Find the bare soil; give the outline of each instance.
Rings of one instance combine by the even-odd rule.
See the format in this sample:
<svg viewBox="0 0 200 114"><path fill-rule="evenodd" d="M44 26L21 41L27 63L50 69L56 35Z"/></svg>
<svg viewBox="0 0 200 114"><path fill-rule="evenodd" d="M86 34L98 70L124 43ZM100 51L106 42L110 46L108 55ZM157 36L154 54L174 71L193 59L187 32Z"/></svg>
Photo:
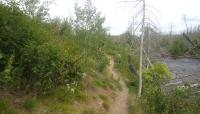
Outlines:
<svg viewBox="0 0 200 114"><path fill-rule="evenodd" d="M119 84L121 85L122 90L119 92L118 92L116 97L115 98L113 103L111 103L109 112L107 113L110 114L128 114L128 96L129 96L128 92L128 88L126 86L125 82L121 79L119 74L114 68L114 59L111 57L109 57L110 63L108 69L110 71L108 71L111 75L112 73L113 79L118 80L119 80Z"/></svg>

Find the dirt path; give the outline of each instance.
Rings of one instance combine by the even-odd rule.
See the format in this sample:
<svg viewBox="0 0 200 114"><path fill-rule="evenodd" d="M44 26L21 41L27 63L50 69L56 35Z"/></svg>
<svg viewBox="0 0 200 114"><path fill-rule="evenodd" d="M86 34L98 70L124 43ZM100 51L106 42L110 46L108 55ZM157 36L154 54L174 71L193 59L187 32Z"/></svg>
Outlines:
<svg viewBox="0 0 200 114"><path fill-rule="evenodd" d="M122 79L121 81L119 74L115 71L114 66L114 59L111 57L109 57L110 63L108 68L110 73L112 74L114 79L119 80L120 80L119 82L122 88L122 92L121 90L117 95L117 97L116 97L114 102L111 105L110 109L109 114L128 114L128 103L127 105L128 99L128 88L127 88L125 83Z"/></svg>

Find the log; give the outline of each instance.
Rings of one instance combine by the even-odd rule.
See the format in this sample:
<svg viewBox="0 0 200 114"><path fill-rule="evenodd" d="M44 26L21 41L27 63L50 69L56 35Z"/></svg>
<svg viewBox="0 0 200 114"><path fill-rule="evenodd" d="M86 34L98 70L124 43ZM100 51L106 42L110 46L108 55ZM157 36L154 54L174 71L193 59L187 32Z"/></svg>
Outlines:
<svg viewBox="0 0 200 114"><path fill-rule="evenodd" d="M184 38L194 47L195 46L193 42L192 43L191 39L187 34L183 33Z"/></svg>
<svg viewBox="0 0 200 114"><path fill-rule="evenodd" d="M138 76L138 73L135 66L131 63L131 55L128 55L128 58L129 68L131 72L132 73L137 76Z"/></svg>

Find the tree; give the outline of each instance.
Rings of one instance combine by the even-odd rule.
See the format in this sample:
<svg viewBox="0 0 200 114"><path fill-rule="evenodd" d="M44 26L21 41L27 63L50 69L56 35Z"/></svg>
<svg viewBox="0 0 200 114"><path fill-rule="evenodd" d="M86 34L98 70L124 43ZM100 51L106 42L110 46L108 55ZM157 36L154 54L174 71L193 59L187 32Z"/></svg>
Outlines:
<svg viewBox="0 0 200 114"><path fill-rule="evenodd" d="M42 20L46 20L48 15L49 15L48 10L49 12L49 7L48 7L51 2L47 0L45 0L42 2L39 0L22 0L20 1L24 2L24 4L25 12L32 17L35 18Z"/></svg>
<svg viewBox="0 0 200 114"><path fill-rule="evenodd" d="M139 84L138 93L138 97L140 97L142 92L142 76L143 60L144 62L143 58L145 58L147 62L147 67L151 66L151 62L149 58L149 43L147 42L147 52L144 47L144 43L145 41L150 41L150 33L149 35L150 30L148 29L152 28L152 30L158 30L158 29L155 22L159 22L158 21L156 17L156 16L153 11L157 11L156 9L151 6L147 5L146 4L146 0L130 0L128 1L121 1L124 2L129 3L133 3L133 7L131 8L134 8L136 12L134 13L131 19L132 24L131 22L129 29L131 32L133 36L140 36L140 40L139 59L140 57L139 64ZM150 16L154 18L152 18L148 17ZM147 38L147 40L143 40L146 38ZM145 55L145 57L142 56Z"/></svg>
<svg viewBox="0 0 200 114"><path fill-rule="evenodd" d="M84 6L84 8L81 8L76 2L75 7L75 13L76 17L74 21L74 24L76 31L83 31L81 30L87 31L92 33L101 32L105 32L105 30L103 26L103 24L105 20L105 18L103 17L101 17L101 13L97 11L96 7L95 7L91 1L92 0L86 0Z"/></svg>
<svg viewBox="0 0 200 114"><path fill-rule="evenodd" d="M17 7L19 8L32 18L38 19L44 21L48 19L48 14L49 16L48 10L49 12L49 5L53 2L49 0L43 0L41 3L41 0L3 0L3 4L4 3L8 5L13 7Z"/></svg>
<svg viewBox="0 0 200 114"><path fill-rule="evenodd" d="M73 33L72 29L72 25L69 19L65 19L62 23L60 29L60 35L63 36L70 37L74 34L71 33Z"/></svg>
<svg viewBox="0 0 200 114"><path fill-rule="evenodd" d="M141 1L143 2L143 15L142 24L143 22L142 29L141 41L140 46L140 56L139 71L139 86L138 93L138 97L141 97L142 89L142 65L143 51L143 43L145 28L145 19L146 15L144 14L146 13L145 10L146 12L145 6L146 8L145 4L146 6L145 1L146 0Z"/></svg>

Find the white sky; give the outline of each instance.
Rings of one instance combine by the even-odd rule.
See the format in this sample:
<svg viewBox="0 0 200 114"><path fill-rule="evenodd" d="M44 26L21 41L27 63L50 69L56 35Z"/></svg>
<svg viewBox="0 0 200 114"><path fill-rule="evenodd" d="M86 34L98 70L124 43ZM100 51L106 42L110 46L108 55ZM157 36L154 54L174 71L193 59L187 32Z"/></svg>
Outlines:
<svg viewBox="0 0 200 114"><path fill-rule="evenodd" d="M170 31L170 27L172 24L173 28L173 31L177 32L181 31L185 29L185 27L183 19L183 15L185 14L188 21L188 25L189 27L194 26L198 24L200 24L200 14L198 14L200 11L200 0L146 0L147 4L152 7L155 8L154 13L159 21L158 25L162 32L166 32ZM92 1L97 8L97 10L101 12L103 16L105 16L106 17L105 26L109 28L110 28L110 33L115 35L120 34L127 30L128 25L129 21L135 10L131 10L131 6L133 6L133 4L129 3L123 3L119 1L129 1L127 0L92 0ZM65 17L72 16L73 14L73 9L75 1L82 2L83 4L84 0L55 0L55 4L50 6L50 13L52 17L59 17L63 18ZM152 15L150 15L151 19Z"/></svg>

